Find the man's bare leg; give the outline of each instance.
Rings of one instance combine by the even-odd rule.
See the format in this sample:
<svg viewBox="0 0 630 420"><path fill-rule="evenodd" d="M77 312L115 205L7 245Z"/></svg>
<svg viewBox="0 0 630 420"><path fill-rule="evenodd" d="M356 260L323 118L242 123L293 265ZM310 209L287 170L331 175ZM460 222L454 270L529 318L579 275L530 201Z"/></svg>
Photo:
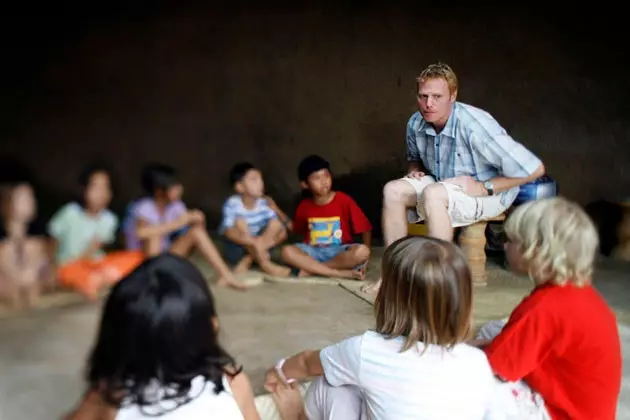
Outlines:
<svg viewBox="0 0 630 420"><path fill-rule="evenodd" d="M387 247L397 240L407 235L407 209L411 207L415 207L417 203L417 193L414 188L409 182L399 179L387 183L383 190L383 198L382 223L385 247ZM373 294L378 292L382 279L380 279L375 283L362 287L361 292Z"/></svg>
<svg viewBox="0 0 630 420"><path fill-rule="evenodd" d="M238 282L229 268L226 264L203 226L199 225L192 225L186 233L175 241L171 246L169 250L174 254L186 257L189 255L193 247L197 249L208 263L217 271L220 277L217 282L219 285L232 287L238 290L246 290L246 286Z"/></svg>
<svg viewBox="0 0 630 420"><path fill-rule="evenodd" d="M427 230L428 236L444 240L449 242L453 240L453 235L454 231L452 227L452 223L448 211L448 205L449 201L448 194L445 187L440 184L433 184L426 187L423 193L423 198L422 203L426 219Z"/></svg>
<svg viewBox="0 0 630 420"><path fill-rule="evenodd" d="M327 277L336 277L354 279L362 279L363 274L360 270L346 269L336 269L328 266L315 260L295 245L287 245L282 250L282 255L284 262L301 270L306 273Z"/></svg>

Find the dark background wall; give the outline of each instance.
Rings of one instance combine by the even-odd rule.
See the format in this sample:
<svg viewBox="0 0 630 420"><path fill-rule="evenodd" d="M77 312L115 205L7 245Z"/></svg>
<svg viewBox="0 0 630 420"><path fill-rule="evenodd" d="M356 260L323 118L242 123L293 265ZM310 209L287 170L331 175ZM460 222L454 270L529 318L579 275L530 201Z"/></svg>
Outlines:
<svg viewBox="0 0 630 420"><path fill-rule="evenodd" d="M616 199L630 196L628 99L630 91L625 40L615 34L615 12L607 9L602 16L531 11L444 9L363 2L337 6L248 6L240 3L218 6L132 6L94 10L52 11L48 14L3 16L3 67L0 130L2 155L14 157L31 166L37 177L44 215L68 198L80 167L96 156L114 163L118 180L116 210L140 193L139 172L147 161L165 161L180 169L188 203L206 209L215 223L223 200L230 191L226 173L235 161L250 160L263 169L270 192L289 209L299 188L295 176L297 162L304 154L319 153L330 159L340 187L352 193L378 226L382 184L403 171L405 121L414 111L414 78L427 64L440 60L451 64L460 79L460 100L488 110L514 136L542 158L549 172L558 182L562 193L582 203L601 198Z"/></svg>

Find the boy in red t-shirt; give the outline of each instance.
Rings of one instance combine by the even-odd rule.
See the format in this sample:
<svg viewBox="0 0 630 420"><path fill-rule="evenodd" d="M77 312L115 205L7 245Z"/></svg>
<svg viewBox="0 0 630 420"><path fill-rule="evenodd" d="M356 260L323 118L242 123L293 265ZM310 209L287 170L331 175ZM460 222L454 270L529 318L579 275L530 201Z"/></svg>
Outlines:
<svg viewBox="0 0 630 420"><path fill-rule="evenodd" d="M499 406L521 413L528 411L542 398L538 417L526 418L588 420L614 420L620 391L622 362L620 340L615 316L602 297L590 284L598 245L597 231L588 216L578 205L561 198L549 198L527 203L517 208L506 222L505 229L508 239L506 255L512 271L528 274L537 286L514 310L506 323L492 323L483 327L476 344L482 346L496 375L505 382L499 388L507 389Z"/></svg>
<svg viewBox="0 0 630 420"><path fill-rule="evenodd" d="M320 156L312 155L302 160L298 168L298 174L301 187L311 193L313 197L305 198L298 205L293 222L293 231L298 234L304 234L304 243L285 246L282 251L282 256L285 263L295 268L299 276L314 275L358 279L363 279L365 266L370 256L371 236L372 225L356 203L350 196L332 189L332 178L329 162ZM353 235L362 234L363 244L354 243Z"/></svg>

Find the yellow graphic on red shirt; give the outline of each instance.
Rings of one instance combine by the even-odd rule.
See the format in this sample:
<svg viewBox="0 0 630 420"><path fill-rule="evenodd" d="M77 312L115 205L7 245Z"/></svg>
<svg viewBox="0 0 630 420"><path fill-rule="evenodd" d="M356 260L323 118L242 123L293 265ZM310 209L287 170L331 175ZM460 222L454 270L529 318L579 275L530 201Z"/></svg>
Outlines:
<svg viewBox="0 0 630 420"><path fill-rule="evenodd" d="M309 230L310 234L310 245L342 245L342 232L341 228L340 217L328 217L324 218L320 217L314 217L308 219Z"/></svg>

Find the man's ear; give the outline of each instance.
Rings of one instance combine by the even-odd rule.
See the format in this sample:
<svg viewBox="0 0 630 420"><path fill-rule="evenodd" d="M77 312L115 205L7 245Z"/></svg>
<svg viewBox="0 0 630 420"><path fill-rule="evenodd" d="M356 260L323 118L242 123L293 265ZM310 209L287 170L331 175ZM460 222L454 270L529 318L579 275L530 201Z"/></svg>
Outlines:
<svg viewBox="0 0 630 420"><path fill-rule="evenodd" d="M308 182L302 181L300 181L300 185L302 189L307 190L309 189L309 187L307 183Z"/></svg>
<svg viewBox="0 0 630 420"><path fill-rule="evenodd" d="M456 100L458 92L456 89L450 96L450 103L454 103Z"/></svg>

